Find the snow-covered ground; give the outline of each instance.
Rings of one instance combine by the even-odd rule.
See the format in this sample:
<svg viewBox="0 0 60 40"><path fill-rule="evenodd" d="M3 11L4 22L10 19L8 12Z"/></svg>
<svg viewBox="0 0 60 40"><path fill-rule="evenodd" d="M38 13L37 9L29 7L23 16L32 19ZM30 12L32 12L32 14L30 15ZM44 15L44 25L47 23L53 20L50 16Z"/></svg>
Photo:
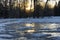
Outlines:
<svg viewBox="0 0 60 40"><path fill-rule="evenodd" d="M44 22L42 23L47 22L55 22L59 23L60 21L60 17L46 17L42 18L20 18L22 19L17 18L7 19L0 19L0 23L5 23L5 22L9 23L10 21L10 23L15 22L13 23L24 22Z"/></svg>
<svg viewBox="0 0 60 40"><path fill-rule="evenodd" d="M22 27L20 26L22 22L24 24L25 23L47 23L48 24L49 23L54 24L52 23L56 23L60 24L60 17L45 17L43 18L29 18L23 19L25 18L18 19L20 18L15 19L17 18L7 19L0 19L0 40L60 40L60 32L57 33L53 32L55 33L48 32L50 33L43 32L43 34L49 34L53 35L49 38L43 38L45 37L36 39L34 38L28 39L25 37L19 37L14 39L14 36L19 36L18 35L19 32L20 34L20 30L24 30L22 29L26 30L27 28L27 30L33 28L31 27ZM7 39L3 37L7 37L11 38L12 37L12 39ZM35 36L35 35L38 36L40 35L37 34L31 34ZM18 28L19 30L19 31L17 30ZM58 31L56 28L55 29ZM16 27L17 25L17 29ZM42 36L41 34L40 36ZM18 26L18 24L19 24L19 25ZM38 24L36 24L36 25L37 25ZM28 26L29 26L29 25L28 24ZM46 27L46 26L45 25L45 27ZM48 25L48 27L49 27L49 26ZM53 27L53 26L52 25L52 27ZM54 25L54 27L55 27L55 26ZM60 26L59 25L59 27L60 27ZM9 27L10 27L10 28L9 29ZM14 28L13 29L13 27L14 27ZM36 26L36 28L37 28L37 27ZM15 31L15 29L16 29L16 30ZM48 30L48 29L47 28L47 30ZM35 29L35 31L36 31L36 30ZM2 35L2 33L3 33L3 34ZM6 35L5 36L5 34L6 34ZM28 34L28 36L29 36L29 35ZM2 37L4 38L1 38ZM13 35L13 36L12 36L12 35Z"/></svg>

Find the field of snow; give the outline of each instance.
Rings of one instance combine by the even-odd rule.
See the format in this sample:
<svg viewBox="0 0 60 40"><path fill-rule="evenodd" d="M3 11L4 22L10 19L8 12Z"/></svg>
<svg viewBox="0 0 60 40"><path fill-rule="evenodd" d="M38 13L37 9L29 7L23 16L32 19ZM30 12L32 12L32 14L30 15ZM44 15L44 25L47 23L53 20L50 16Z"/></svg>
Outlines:
<svg viewBox="0 0 60 40"><path fill-rule="evenodd" d="M26 18L26 19L22 18L20 19L18 18L16 19L16 18L12 18L12 19L0 19L0 40L60 40L60 29L57 28L57 27L54 27L58 25L54 25L54 24L57 24L58 22L59 28L60 28L60 17L44 17L44 18ZM53 31L55 31L56 30L59 31L59 32L42 32L42 34L34 34L34 33L31 34L30 33L27 34L24 33L22 31L24 31L24 30L28 30L28 32L30 32L30 30L27 29L31 29L32 27L31 26L34 26L34 30L32 32L34 31L35 32L36 31L37 33L40 33L37 30L39 27L37 26L37 27L35 27L36 25L38 25L39 23L47 23L48 26L48 28L51 28L51 27L54 29ZM43 24L43 26L42 27L45 26L44 28L45 28L45 29L42 29L43 31L48 30L48 31L51 31L52 29L46 29L46 24ZM34 23L35 24L35 26L33 25L28 24L28 27L26 27L24 25L26 25L27 23L31 23L31 24ZM50 37L47 37L45 38L45 37L43 37L43 36L45 36L46 34L52 35ZM31 38L29 39L27 37L29 37L29 35L32 35L30 36ZM50 23L53 24L52 26L50 24L48 25L48 23ZM42 36L42 38L38 38L39 36ZM35 24L36 22L37 24ZM23 23L21 24L21 23ZM24 23L26 23L24 24ZM53 23L55 23L53 24ZM23 30L21 31L21 30ZM24 36L25 35L25 37ZM40 24L41 25L41 24ZM24 27L23 27L24 26ZM35 29L36 29L36 30ZM35 31L34 30L35 30ZM41 30L40 30L41 31ZM25 31L26 32L26 31ZM24 35L23 35L24 34ZM23 35L23 36L22 35ZM36 38L35 38L36 37Z"/></svg>

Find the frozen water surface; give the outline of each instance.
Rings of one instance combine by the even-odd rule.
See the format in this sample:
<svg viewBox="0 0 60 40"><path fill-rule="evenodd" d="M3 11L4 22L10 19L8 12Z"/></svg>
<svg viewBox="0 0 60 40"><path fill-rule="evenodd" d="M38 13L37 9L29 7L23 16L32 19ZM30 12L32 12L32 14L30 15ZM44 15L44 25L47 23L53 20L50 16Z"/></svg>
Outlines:
<svg viewBox="0 0 60 40"><path fill-rule="evenodd" d="M19 19L14 19L16 18L12 19L0 19L0 40L60 40L60 17L45 17L43 18L37 18L39 19L35 18L36 19L32 18L28 18L24 19L25 18Z"/></svg>

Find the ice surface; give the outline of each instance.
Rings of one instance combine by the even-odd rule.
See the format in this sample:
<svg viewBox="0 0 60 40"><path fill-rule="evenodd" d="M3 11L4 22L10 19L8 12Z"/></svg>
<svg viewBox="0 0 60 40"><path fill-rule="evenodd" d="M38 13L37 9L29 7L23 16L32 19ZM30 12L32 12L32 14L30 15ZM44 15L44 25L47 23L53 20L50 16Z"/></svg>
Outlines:
<svg viewBox="0 0 60 40"><path fill-rule="evenodd" d="M55 23L60 23L60 17L55 17L51 16L53 17L49 17L39 18L28 18L24 19L24 18L19 19L13 18L15 19L0 19L0 33L5 32L5 28L4 27L10 24L19 23L33 23L31 22L36 23L34 22L41 23L52 23L50 22ZM50 34L54 37L54 36L57 37L53 39L55 40L60 40L60 33L51 34L50 32ZM12 35L4 34L0 34L0 37L14 37ZM45 35L39 34L32 34L32 36L37 36L35 37L43 36L47 36L44 34ZM24 28L24 30L29 28L30 29L29 27L23 28L24 27L20 28L17 28L23 30ZM12 39L6 39L0 38L0 40L14 40ZM14 31L12 30L7 30L10 31ZM13 34L15 33L10 32ZM60 31L60 30L56 30L59 31ZM31 40L32 40L32 39L31 38Z"/></svg>

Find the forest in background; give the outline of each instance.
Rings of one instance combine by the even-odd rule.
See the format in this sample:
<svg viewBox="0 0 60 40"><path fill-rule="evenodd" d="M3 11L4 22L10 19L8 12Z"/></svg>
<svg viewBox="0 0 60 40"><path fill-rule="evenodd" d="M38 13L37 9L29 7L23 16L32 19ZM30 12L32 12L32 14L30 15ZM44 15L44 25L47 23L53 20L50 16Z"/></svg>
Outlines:
<svg viewBox="0 0 60 40"><path fill-rule="evenodd" d="M45 17L45 16L49 16L50 17L50 16L60 16L60 1L58 1L58 5L57 2L55 2L55 5L52 4L52 5L49 5L49 2L50 0L46 0L46 2L45 1L44 2L40 0L0 0L0 18L28 18L28 17L39 18L39 17ZM51 6L51 7L50 7ZM54 7L53 6L54 6ZM52 8L53 7L53 8Z"/></svg>

